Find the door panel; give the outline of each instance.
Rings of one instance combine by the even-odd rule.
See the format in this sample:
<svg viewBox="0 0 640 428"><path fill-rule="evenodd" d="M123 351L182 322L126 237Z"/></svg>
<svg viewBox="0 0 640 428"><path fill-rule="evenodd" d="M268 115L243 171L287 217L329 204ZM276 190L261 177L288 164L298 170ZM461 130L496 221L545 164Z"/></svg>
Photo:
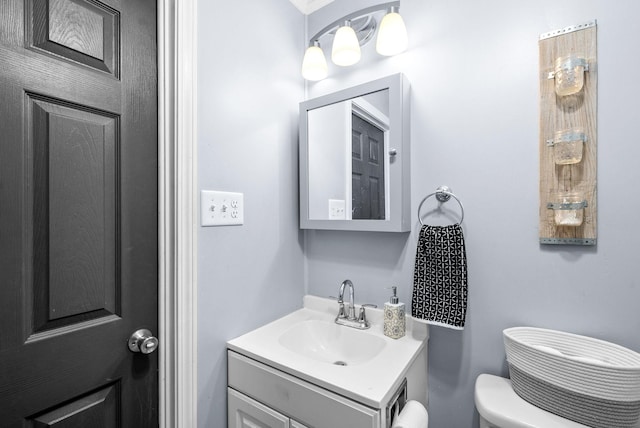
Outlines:
<svg viewBox="0 0 640 428"><path fill-rule="evenodd" d="M384 148L384 132L379 128L355 114L352 114L352 219L385 219Z"/></svg>
<svg viewBox="0 0 640 428"><path fill-rule="evenodd" d="M46 100L28 93L28 113L27 120L31 133L27 137L27 148L33 155L33 224L33 255L34 333L116 313L116 298L119 294L119 253L116 246L120 240L116 207L120 197L116 179L120 165L116 157L118 142L116 136L118 117L98 112L93 112L81 106L65 106L60 100Z"/></svg>
<svg viewBox="0 0 640 428"><path fill-rule="evenodd" d="M31 420L33 428L48 428L95 427L114 428L119 426L120 398L119 383L102 388L97 391L73 400L70 402L50 410L43 414L33 417Z"/></svg>
<svg viewBox="0 0 640 428"><path fill-rule="evenodd" d="M0 427L153 427L158 425L158 353L143 355L130 352L126 342L133 332L143 327L157 333L157 118L156 2L148 0L3 0L0 4L0 152Z"/></svg>
<svg viewBox="0 0 640 428"><path fill-rule="evenodd" d="M119 78L120 27L119 29L120 16L119 12L102 3L83 0L27 0L26 5L27 26L26 31L27 42L29 48L61 57L114 75Z"/></svg>

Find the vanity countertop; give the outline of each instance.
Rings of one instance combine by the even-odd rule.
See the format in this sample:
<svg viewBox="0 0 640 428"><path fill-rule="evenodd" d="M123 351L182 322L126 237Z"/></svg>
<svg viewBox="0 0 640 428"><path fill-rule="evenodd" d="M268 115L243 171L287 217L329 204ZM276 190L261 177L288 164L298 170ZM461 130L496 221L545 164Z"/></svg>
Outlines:
<svg viewBox="0 0 640 428"><path fill-rule="evenodd" d="M303 307L283 317L229 341L227 345L229 349L284 372L372 407L381 408L389 399L406 374L408 369L426 345L428 338L428 326L408 316L406 335L399 339L391 339L383 334L383 313L381 309L367 308L367 317L371 325L369 329L361 331L343 325L334 327L352 330L349 334L363 334L377 336L376 342L384 341L384 346L377 350L375 356L365 361L343 366L305 356L282 345L281 341L282 335L299 324L308 321L333 323L339 306L334 300L308 295L303 298Z"/></svg>

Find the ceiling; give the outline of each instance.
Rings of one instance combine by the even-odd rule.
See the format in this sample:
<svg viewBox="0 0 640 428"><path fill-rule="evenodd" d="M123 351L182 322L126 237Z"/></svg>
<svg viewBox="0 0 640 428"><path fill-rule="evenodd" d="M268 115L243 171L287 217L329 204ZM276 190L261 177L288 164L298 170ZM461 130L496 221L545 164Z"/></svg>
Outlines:
<svg viewBox="0 0 640 428"><path fill-rule="evenodd" d="M294 6L300 10L303 14L308 15L317 10L328 4L333 2L335 0L289 0Z"/></svg>

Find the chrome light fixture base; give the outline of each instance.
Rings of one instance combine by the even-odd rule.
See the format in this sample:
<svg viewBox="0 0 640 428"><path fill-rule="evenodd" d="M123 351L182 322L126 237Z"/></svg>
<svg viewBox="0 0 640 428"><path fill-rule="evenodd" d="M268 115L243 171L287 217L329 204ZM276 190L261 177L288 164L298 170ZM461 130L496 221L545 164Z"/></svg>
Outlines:
<svg viewBox="0 0 640 428"><path fill-rule="evenodd" d="M308 51L315 47L317 51L321 44L326 46L335 41L338 30L345 26L351 27L355 33L360 46L363 46L373 39L377 32L379 39L381 36L381 28L379 20L383 20L387 14L398 14L400 1L393 1L362 9L347 15L339 19L324 27L310 38ZM308 80L322 80L316 76L322 75L321 70L308 69L307 61L303 62L302 71L303 77ZM392 53L384 53L377 48L378 52L383 55L393 55L406 49L406 29L404 29L404 23L402 23L404 34L404 47L399 49L392 49ZM357 61L346 64L341 64L334 59L337 65L346 66L354 64ZM309 78L306 76L314 76L314 78Z"/></svg>

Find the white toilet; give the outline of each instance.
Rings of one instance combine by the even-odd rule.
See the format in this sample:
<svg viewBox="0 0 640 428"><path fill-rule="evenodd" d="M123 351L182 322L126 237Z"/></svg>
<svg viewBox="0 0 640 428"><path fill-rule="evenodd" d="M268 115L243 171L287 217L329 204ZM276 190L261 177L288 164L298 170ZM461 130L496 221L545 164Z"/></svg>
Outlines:
<svg viewBox="0 0 640 428"><path fill-rule="evenodd" d="M509 379L482 373L476 380L475 389L475 404L480 416L480 428L589 428L586 426L566 419L541 409L525 401L514 392Z"/></svg>

